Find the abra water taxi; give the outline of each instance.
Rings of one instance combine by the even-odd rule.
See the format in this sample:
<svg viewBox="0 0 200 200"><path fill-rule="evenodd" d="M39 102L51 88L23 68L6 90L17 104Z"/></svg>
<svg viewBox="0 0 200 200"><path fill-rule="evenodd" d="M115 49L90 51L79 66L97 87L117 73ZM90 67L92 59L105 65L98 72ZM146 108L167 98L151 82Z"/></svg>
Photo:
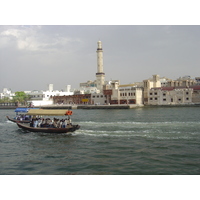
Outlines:
<svg viewBox="0 0 200 200"><path fill-rule="evenodd" d="M73 132L79 129L81 127L78 125L73 125L71 122L70 116L72 115L72 111L68 110L60 110L54 109L56 110L42 109L38 109L36 110L30 109L27 114L32 116L32 120L29 124L25 124L18 122L17 123L18 127L24 130L32 132L36 132L53 133L64 133ZM42 116L68 116L68 119L59 120L59 119L54 118L54 120L49 119L51 118L46 118L46 119Z"/></svg>
<svg viewBox="0 0 200 200"><path fill-rule="evenodd" d="M10 118L9 116L6 116L8 120L13 122L16 123L18 122L23 123L30 123L31 121L31 116L26 113L31 109L38 109L36 108L23 108L19 107L15 109L16 115L14 118Z"/></svg>

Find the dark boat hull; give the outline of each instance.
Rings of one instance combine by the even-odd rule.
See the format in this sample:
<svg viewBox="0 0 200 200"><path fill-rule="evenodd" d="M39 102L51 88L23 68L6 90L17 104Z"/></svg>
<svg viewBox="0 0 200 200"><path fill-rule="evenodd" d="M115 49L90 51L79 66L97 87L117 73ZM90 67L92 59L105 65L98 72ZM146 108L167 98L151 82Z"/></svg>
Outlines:
<svg viewBox="0 0 200 200"><path fill-rule="evenodd" d="M22 120L22 121L10 118L11 117L6 116L8 120L13 122L16 123L30 123L30 120Z"/></svg>
<svg viewBox="0 0 200 200"><path fill-rule="evenodd" d="M38 128L32 127L31 127L27 125L21 123L17 123L18 127L31 132L36 132L51 133L64 133L73 132L79 129L81 127L78 125L73 125L72 127L66 128L42 128L36 127Z"/></svg>

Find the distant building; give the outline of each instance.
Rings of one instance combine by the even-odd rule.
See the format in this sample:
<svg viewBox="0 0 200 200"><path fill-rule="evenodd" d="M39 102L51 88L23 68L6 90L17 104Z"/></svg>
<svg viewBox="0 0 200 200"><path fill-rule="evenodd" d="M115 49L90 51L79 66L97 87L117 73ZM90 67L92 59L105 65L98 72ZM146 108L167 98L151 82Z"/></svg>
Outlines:
<svg viewBox="0 0 200 200"><path fill-rule="evenodd" d="M149 90L152 88L161 87L161 82L159 76L160 75L153 75L153 78L152 79L148 79L143 81L144 92L143 96L144 98L144 105L148 105L149 94Z"/></svg>
<svg viewBox="0 0 200 200"><path fill-rule="evenodd" d="M54 104L61 105L73 105L75 104L80 105L87 104L91 104L91 94L73 94L75 95L59 96L53 96L52 99Z"/></svg>
<svg viewBox="0 0 200 200"><path fill-rule="evenodd" d="M13 96L15 96L15 93L12 93L11 89L5 88L3 88L3 92L1 93L0 94L0 99L9 98L9 99L13 99Z"/></svg>
<svg viewBox="0 0 200 200"><path fill-rule="evenodd" d="M94 87L97 87L96 80L94 81L88 81L84 83L80 83L80 88Z"/></svg>
<svg viewBox="0 0 200 200"><path fill-rule="evenodd" d="M164 84L161 83L162 79L160 79L158 75L153 75L153 79L144 80L144 101L145 105L185 105L189 104L200 103L200 95L199 90L200 92L200 85L198 88L197 84L197 81L189 76L179 77L179 78L175 80L167 79L165 78Z"/></svg>
<svg viewBox="0 0 200 200"><path fill-rule="evenodd" d="M35 106L52 105L53 103L53 97L56 96L73 95L73 92L70 91L71 87L70 85L67 85L64 91L53 90L53 84L49 84L48 89L47 91L36 91L38 90L30 91L26 91L26 95L27 93L30 97L30 100L27 102Z"/></svg>
<svg viewBox="0 0 200 200"><path fill-rule="evenodd" d="M192 104L192 96L193 90L192 88L180 87L164 87L160 88L152 88L149 90L149 94L148 105L178 105L183 104L181 105L188 104Z"/></svg>

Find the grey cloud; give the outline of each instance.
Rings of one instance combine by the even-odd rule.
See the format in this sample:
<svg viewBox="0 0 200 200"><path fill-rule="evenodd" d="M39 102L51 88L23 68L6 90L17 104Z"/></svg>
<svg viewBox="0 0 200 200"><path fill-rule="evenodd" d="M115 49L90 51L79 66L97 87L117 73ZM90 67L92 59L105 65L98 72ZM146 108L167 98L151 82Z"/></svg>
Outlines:
<svg viewBox="0 0 200 200"><path fill-rule="evenodd" d="M56 89L64 88L66 84L71 84L73 88L77 88L80 82L90 80L94 80L97 67L96 64L96 55L97 41L101 39L104 52L104 71L106 75L106 80L113 79L120 79L122 84L138 81L151 77L154 73L174 79L184 75L199 76L199 64L200 62L198 53L200 50L200 26L117 26L66 26L57 26L0 26L0 71L1 75L0 84L1 88L6 87L10 88L15 91L20 90L46 89L47 83L53 83ZM15 71L16 75L11 75L10 71Z"/></svg>

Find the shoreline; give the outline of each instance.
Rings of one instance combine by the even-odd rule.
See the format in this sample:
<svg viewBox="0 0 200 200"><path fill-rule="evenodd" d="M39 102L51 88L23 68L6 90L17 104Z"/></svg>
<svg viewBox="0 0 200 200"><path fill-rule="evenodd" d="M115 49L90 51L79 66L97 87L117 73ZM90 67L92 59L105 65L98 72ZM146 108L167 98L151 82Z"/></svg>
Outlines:
<svg viewBox="0 0 200 200"><path fill-rule="evenodd" d="M143 108L151 108L168 107L200 107L200 104L194 104L176 105L142 105L128 104L130 105L124 104L126 105L120 104L122 105L51 105L41 106L37 106L34 108L47 109L126 109ZM18 107L16 106L0 106L0 109L15 109ZM25 106L18 106L21 107L27 107Z"/></svg>

